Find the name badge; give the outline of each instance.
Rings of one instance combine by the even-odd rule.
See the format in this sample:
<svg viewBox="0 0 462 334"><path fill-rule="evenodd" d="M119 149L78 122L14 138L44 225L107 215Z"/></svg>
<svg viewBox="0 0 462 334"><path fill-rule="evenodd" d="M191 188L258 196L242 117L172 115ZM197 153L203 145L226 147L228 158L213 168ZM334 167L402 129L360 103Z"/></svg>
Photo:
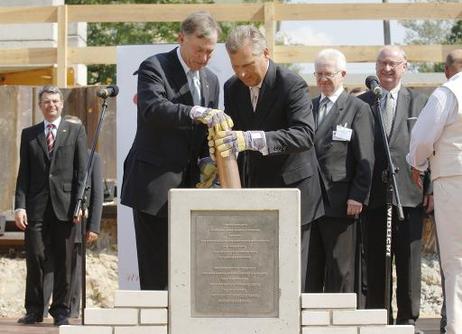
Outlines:
<svg viewBox="0 0 462 334"><path fill-rule="evenodd" d="M335 141L350 141L351 139L352 133L352 129L346 127L347 125L346 123L344 126L338 125L337 126L335 131L333 131L332 140Z"/></svg>

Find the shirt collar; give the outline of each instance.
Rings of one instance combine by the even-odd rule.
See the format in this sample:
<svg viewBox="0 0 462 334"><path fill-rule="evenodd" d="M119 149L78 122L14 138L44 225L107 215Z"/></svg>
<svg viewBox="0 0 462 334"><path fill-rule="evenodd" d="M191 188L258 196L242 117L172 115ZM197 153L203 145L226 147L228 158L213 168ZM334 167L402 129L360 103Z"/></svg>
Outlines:
<svg viewBox="0 0 462 334"><path fill-rule="evenodd" d="M61 121L61 117L60 115L57 119L52 122L50 122L46 120L44 120L44 126L46 130L49 124L53 124L54 125L56 129L58 129Z"/></svg>
<svg viewBox="0 0 462 334"><path fill-rule="evenodd" d="M329 101L333 103L334 104L339 97L343 92L344 90L343 86L341 86L330 96L328 96ZM324 97L326 97L327 96L322 93L321 94L320 101L322 101Z"/></svg>
<svg viewBox="0 0 462 334"><path fill-rule="evenodd" d="M385 99L387 95L389 93L390 93L395 101L397 100L399 90L401 89L401 82L399 82L398 85L389 91L383 89L383 95Z"/></svg>
<svg viewBox="0 0 462 334"><path fill-rule="evenodd" d="M185 72L185 74L188 74L189 70L190 72L191 70L184 61L181 55L181 54L180 50L181 46L179 46L176 51L177 51L177 56L179 60L181 65L182 65L183 69Z"/></svg>
<svg viewBox="0 0 462 334"><path fill-rule="evenodd" d="M263 77L263 79L258 85L249 87L250 91L253 87L258 87L256 88L261 89L264 79ZM266 69L265 78L268 71L270 61L268 60Z"/></svg>

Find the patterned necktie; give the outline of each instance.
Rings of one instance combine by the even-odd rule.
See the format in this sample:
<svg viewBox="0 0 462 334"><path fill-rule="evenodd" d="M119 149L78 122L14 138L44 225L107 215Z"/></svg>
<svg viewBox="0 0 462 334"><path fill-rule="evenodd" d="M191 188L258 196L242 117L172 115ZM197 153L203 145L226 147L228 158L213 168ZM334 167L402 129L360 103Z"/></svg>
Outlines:
<svg viewBox="0 0 462 334"><path fill-rule="evenodd" d="M51 155L54 149L55 137L53 133L53 128L54 130L55 126L54 124L48 124L47 127L47 136L46 138L48 150L49 155Z"/></svg>
<svg viewBox="0 0 462 334"><path fill-rule="evenodd" d="M201 105L200 81L198 71L189 71L188 74L189 83L191 94L193 98L194 105Z"/></svg>
<svg viewBox="0 0 462 334"><path fill-rule="evenodd" d="M255 87L250 87L251 95L251 101L254 113L256 110L256 106L258 101L259 91L259 87Z"/></svg>
<svg viewBox="0 0 462 334"><path fill-rule="evenodd" d="M394 115L394 101L393 97L391 93L388 93L386 97L385 111L383 115L384 124L387 135L388 136L390 135L392 127Z"/></svg>
<svg viewBox="0 0 462 334"><path fill-rule="evenodd" d="M327 114L327 108L329 101L330 101L328 97L324 97L321 101L319 105L318 114L318 127L322 122Z"/></svg>

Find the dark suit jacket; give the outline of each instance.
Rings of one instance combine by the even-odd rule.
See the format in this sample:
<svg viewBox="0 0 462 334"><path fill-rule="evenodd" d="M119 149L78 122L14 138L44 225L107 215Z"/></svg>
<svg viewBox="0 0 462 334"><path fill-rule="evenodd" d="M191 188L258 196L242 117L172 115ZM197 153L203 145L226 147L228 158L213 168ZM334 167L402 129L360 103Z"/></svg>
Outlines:
<svg viewBox="0 0 462 334"><path fill-rule="evenodd" d="M313 145L314 124L308 90L305 81L295 74L271 62L261 87L255 113L253 110L250 98L249 88L234 76L225 83L225 111L233 120L235 125L234 130L258 130L265 131L269 155L263 156L260 152L250 151L244 151L239 154L239 164L243 187L298 187L301 191L302 224L308 223L324 214L320 185L318 165Z"/></svg>
<svg viewBox="0 0 462 334"><path fill-rule="evenodd" d="M168 192L171 188L184 187L193 187L199 180L199 170L197 166L197 157L209 155L206 138L206 126L201 124L194 124L189 115L193 102L186 75L175 50L166 53L158 54L143 61L138 70L138 84L137 129L134 142L124 164L124 172L120 203L152 215L166 215L166 207ZM200 73L203 106L215 108L218 106L219 89L218 78L209 69L203 68Z"/></svg>
<svg viewBox="0 0 462 334"><path fill-rule="evenodd" d="M104 197L102 170L102 164L100 156L96 151L94 154L93 161L88 178L87 183L89 190L87 196L88 217L86 221L86 231L89 232L100 233L100 225L102 213ZM78 223L76 233L76 243L81 243L81 234L80 225ZM88 158L90 154L90 150L88 150Z"/></svg>
<svg viewBox="0 0 462 334"><path fill-rule="evenodd" d="M369 105L344 91L338 98L316 131L315 142L316 153L322 174L327 197L326 206L326 216L335 217L346 217L346 200L351 199L367 205L371 186L374 161L373 117ZM332 141L333 133L338 125L352 129L351 141ZM317 123L320 96L313 100L313 110L315 122Z"/></svg>
<svg viewBox="0 0 462 334"><path fill-rule="evenodd" d="M401 87L398 96L394 120L390 134L389 143L392 160L399 171L396 178L401 202L404 207L415 207L421 204L423 199L423 191L418 188L411 179L411 170L405 158L409 150L410 134L419 114L427 101L427 97L405 87ZM374 95L369 91L359 96L359 98L371 105L375 120L375 163L369 208L375 208L385 205L386 201L386 186L382 180L382 174L388 165L382 137L376 108Z"/></svg>
<svg viewBox="0 0 462 334"><path fill-rule="evenodd" d="M26 209L28 220L42 221L49 198L57 218L62 221L71 221L76 202L76 196L79 188L82 187L87 157L87 147L85 130L81 122L63 117L58 128L52 158L49 158L43 122L28 128L23 129L21 137L20 158L20 163L17 181L15 199L15 209L22 208Z"/></svg>

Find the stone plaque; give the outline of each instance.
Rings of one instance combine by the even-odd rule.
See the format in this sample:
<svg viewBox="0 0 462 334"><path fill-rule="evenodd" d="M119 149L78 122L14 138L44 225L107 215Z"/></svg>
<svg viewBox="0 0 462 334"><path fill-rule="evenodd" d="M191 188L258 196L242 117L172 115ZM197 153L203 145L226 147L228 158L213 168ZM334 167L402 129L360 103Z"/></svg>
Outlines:
<svg viewBox="0 0 462 334"><path fill-rule="evenodd" d="M278 215L278 211L191 211L191 272L192 298L191 317L278 317L279 279Z"/></svg>

